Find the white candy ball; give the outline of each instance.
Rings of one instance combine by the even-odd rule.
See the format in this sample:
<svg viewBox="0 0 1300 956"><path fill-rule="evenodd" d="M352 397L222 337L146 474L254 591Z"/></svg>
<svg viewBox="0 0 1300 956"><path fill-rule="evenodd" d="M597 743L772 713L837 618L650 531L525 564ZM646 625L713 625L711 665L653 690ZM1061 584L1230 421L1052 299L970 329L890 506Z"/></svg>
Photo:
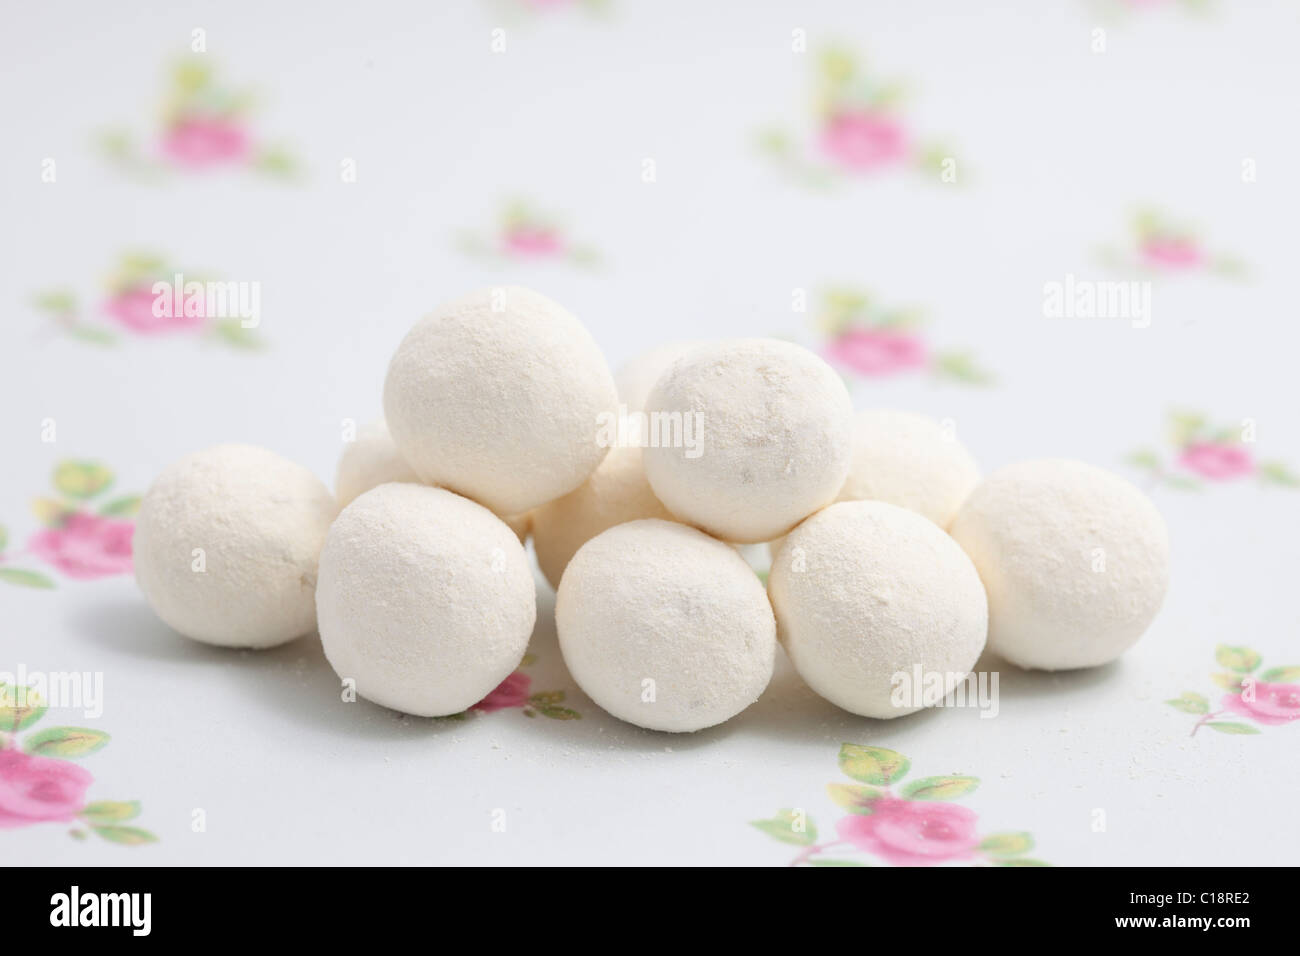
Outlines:
<svg viewBox="0 0 1300 956"><path fill-rule="evenodd" d="M653 494L642 468L641 448L614 448L588 480L567 495L541 506L532 513L534 547L540 569L554 588L558 587L565 568L579 548L594 536L613 526L637 519L656 518L671 520L672 516Z"/></svg>
<svg viewBox="0 0 1300 956"><path fill-rule="evenodd" d="M1138 640L1150 624L1163 601L1169 577L1169 543L1164 521L1149 499L1130 483L1108 472L1085 463L1060 459L1022 462L996 471L972 493L950 528L952 535L971 557L987 589L990 613L989 648L1013 663L1028 668L1052 670L1094 666L1113 660Z"/></svg>
<svg viewBox="0 0 1300 956"><path fill-rule="evenodd" d="M384 484L356 498L331 526L321 557L317 601L320 634L326 657L340 678L356 680L356 693L383 706L423 717L459 713L481 700L515 669L524 655L536 617L535 588L527 555L512 531L484 507L448 491L417 484Z"/></svg>
<svg viewBox="0 0 1300 956"><path fill-rule="evenodd" d="M164 469L142 500L132 541L135 576L148 602L165 622L185 636L207 643L226 646L262 648L278 645L315 630L316 620L314 597L319 553L338 506L325 485L308 470L263 448L227 443L186 456Z"/></svg>
<svg viewBox="0 0 1300 956"><path fill-rule="evenodd" d="M906 412L881 410L863 410L855 413L853 458L848 477L839 495L839 500L879 500L923 514L941 528L947 528L963 503L981 479L980 469L966 448L938 422L925 416Z"/></svg>
<svg viewBox="0 0 1300 956"><path fill-rule="evenodd" d="M341 509L360 495L382 484L397 482L424 484L397 448L385 423L382 421L360 427L354 441L347 443L339 461L336 478L336 495ZM499 516L515 533L521 543L525 541L531 527L531 512L525 512L520 514Z"/></svg>
<svg viewBox="0 0 1300 956"><path fill-rule="evenodd" d="M649 393L667 368L679 357L701 343L692 341L666 343L649 350L633 358L620 367L614 376L620 404L626 407L630 413L644 410Z"/></svg>
<svg viewBox="0 0 1300 956"><path fill-rule="evenodd" d="M359 427L354 440L346 443L338 464L335 487L339 506L344 507L361 494L381 484L393 482L420 482L420 478L398 450L385 423L381 421Z"/></svg>
<svg viewBox="0 0 1300 956"><path fill-rule="evenodd" d="M848 711L867 717L892 718L934 705L971 671L985 644L988 616L985 594L975 567L953 540L930 521L913 512L880 501L836 502L793 529L773 562L768 585L782 643L799 674L815 692ZM920 693L895 699L895 684L901 689ZM938 684L933 693L924 693L930 680ZM923 676L919 687L914 678L918 665Z"/></svg>
<svg viewBox="0 0 1300 956"><path fill-rule="evenodd" d="M767 339L741 339L702 344L675 361L656 384L647 402L647 412L682 416L684 442L644 448L644 469L656 495L674 515L728 541L747 543L769 541L833 500L843 485L851 461L853 412L847 389L839 376L815 354L792 343Z"/></svg>
<svg viewBox="0 0 1300 956"><path fill-rule="evenodd" d="M757 576L733 548L686 525L651 519L620 524L594 537L578 551L563 574L556 600L556 622L562 654L572 676L587 695L616 717L649 729L679 732L699 730L726 721L756 700L771 679L775 650L775 621Z"/></svg>
<svg viewBox="0 0 1300 956"><path fill-rule="evenodd" d="M533 512L529 511L518 514L505 516L499 516L516 535L521 544L525 542L533 527Z"/></svg>
<svg viewBox="0 0 1300 956"><path fill-rule="evenodd" d="M614 419L617 399L614 383L597 344L576 318L552 300L522 287L478 291L443 305L417 323L401 343L391 361L384 387L384 413L397 446L423 480L473 498L499 514L518 514L571 491L588 478L607 453L595 440L602 416Z"/></svg>

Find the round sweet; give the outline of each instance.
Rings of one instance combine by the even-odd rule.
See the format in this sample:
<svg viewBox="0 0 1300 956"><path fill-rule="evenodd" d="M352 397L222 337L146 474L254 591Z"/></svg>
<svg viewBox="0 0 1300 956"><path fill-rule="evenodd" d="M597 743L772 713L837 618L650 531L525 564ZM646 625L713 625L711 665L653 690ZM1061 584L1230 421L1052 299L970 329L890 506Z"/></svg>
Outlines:
<svg viewBox="0 0 1300 956"><path fill-rule="evenodd" d="M949 530L973 561L987 589L990 615L989 648L1009 661L1025 668L1053 670L1094 666L1113 660L1140 638L1155 616L1163 600L1169 577L1169 543L1164 521L1149 499L1130 483L1106 471L1081 462L1056 459L1017 463L997 471L974 490Z"/></svg>
<svg viewBox="0 0 1300 956"><path fill-rule="evenodd" d="M594 536L613 526L637 519L656 518L671 520L672 516L654 495L644 474L641 461L641 448L614 448L588 480L567 495L541 506L532 513L534 547L540 569L554 589L558 587L565 568L579 548Z"/></svg>
<svg viewBox="0 0 1300 956"><path fill-rule="evenodd" d="M682 341L658 346L636 356L620 367L614 376L620 404L630 413L642 411L651 390L663 373L677 358L700 343L693 341Z"/></svg>
<svg viewBox="0 0 1300 956"><path fill-rule="evenodd" d="M771 679L775 652L775 621L757 576L733 548L690 527L656 518L616 525L588 541L567 565L556 597L556 620L561 652L572 676L587 695L614 716L645 728L674 732L696 731L726 721L756 700Z"/></svg>
<svg viewBox="0 0 1300 956"><path fill-rule="evenodd" d="M133 536L133 561L137 581L149 604L168 625L186 636L205 643L237 647L263 648L278 645L315 630L315 596L318 556L338 506L326 486L306 468L259 447L225 443L187 456L164 469L142 500Z"/></svg>
<svg viewBox="0 0 1300 956"><path fill-rule="evenodd" d="M419 477L398 450L385 423L381 421L359 427L354 441L346 443L338 464L335 486L339 507L344 507L361 494L381 484L392 482L420 482Z"/></svg>
<svg viewBox="0 0 1300 956"><path fill-rule="evenodd" d="M875 718L893 718L936 704L971 671L985 644L988 619L986 597L975 567L953 540L930 521L908 510L879 501L836 502L792 530L773 563L769 578L769 592L783 645L797 671L816 693L852 713Z"/></svg>
<svg viewBox="0 0 1300 956"><path fill-rule="evenodd" d="M389 365L384 388L384 408L388 426L401 453L425 482L450 489L484 504L498 514L516 515L571 491L588 478L608 452L596 439L602 419L615 420L617 397L613 380L596 343L576 318L552 300L522 287L481 290L443 305L417 323L400 344Z"/></svg>
<svg viewBox="0 0 1300 956"><path fill-rule="evenodd" d="M518 514L499 516L516 535L521 544L525 542L532 530L533 524L533 512L529 511Z"/></svg>
<svg viewBox="0 0 1300 956"><path fill-rule="evenodd" d="M675 516L729 542L755 543L778 537L808 515L834 500L847 475L851 460L853 411L845 383L826 363L811 352L792 343L768 339L737 339L701 344L675 361L654 386L647 401L648 414L662 416L658 428L651 422L652 443L644 449L644 468L654 493ZM682 426L672 433L664 427L664 421Z"/></svg>
<svg viewBox="0 0 1300 956"><path fill-rule="evenodd" d="M484 698L516 668L525 652L536 617L535 586L526 553L511 530L486 508L444 489L395 482L367 491L344 509L330 529L321 555L317 602L320 635L327 659L341 679L354 679L356 694L383 706L423 717L457 714Z"/></svg>
<svg viewBox="0 0 1300 956"><path fill-rule="evenodd" d="M380 421L360 427L354 441L346 445L339 462L336 479L336 494L340 508L344 507L361 494L381 484L396 482L423 483L398 450L385 423ZM515 533L522 544L531 530L531 512L500 517Z"/></svg>
<svg viewBox="0 0 1300 956"><path fill-rule="evenodd" d="M838 500L879 500L923 514L941 528L947 528L963 503L979 482L981 475L978 465L967 449L937 421L922 415L889 410L862 410L855 413L852 465Z"/></svg>

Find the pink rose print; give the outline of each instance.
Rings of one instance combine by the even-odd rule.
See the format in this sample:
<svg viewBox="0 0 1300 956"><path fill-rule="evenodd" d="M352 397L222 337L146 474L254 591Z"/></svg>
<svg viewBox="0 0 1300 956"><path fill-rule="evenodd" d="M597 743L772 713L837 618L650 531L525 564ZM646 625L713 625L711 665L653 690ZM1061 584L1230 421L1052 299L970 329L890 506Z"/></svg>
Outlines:
<svg viewBox="0 0 1300 956"><path fill-rule="evenodd" d="M1153 237L1143 243L1141 249L1142 257L1149 265L1174 269L1183 269L1194 268L1204 263L1204 255L1193 241L1184 239Z"/></svg>
<svg viewBox="0 0 1300 956"><path fill-rule="evenodd" d="M164 96L161 123L148 137L155 145L150 149L142 149L136 136L120 128L106 132L101 139L105 156L122 171L142 180L159 181L171 173L200 173L223 169L251 169L282 178L292 178L298 163L286 150L260 142L250 129L250 116L256 98L247 90L233 90L220 83L206 56L184 59L172 69Z"/></svg>
<svg viewBox="0 0 1300 956"><path fill-rule="evenodd" d="M1206 478L1216 481L1223 481L1249 475L1254 471L1254 464L1249 453L1242 446L1204 441L1196 441L1185 446L1177 459L1181 466Z"/></svg>
<svg viewBox="0 0 1300 956"><path fill-rule="evenodd" d="M97 322L82 314L77 295L66 289L49 290L36 296L35 303L57 329L79 341L100 346L117 345L123 332L135 337L153 337L181 333L238 349L253 352L264 344L255 328L245 328L242 315L214 314L209 309L205 285L216 277L197 275L177 267L161 256L148 252L129 252L120 256L107 280L107 296L101 309L111 322ZM166 284L157 294L153 289L160 283Z"/></svg>
<svg viewBox="0 0 1300 956"><path fill-rule="evenodd" d="M544 228L532 228L525 226L519 226L507 233L504 239L505 246L510 253L526 257L546 257L559 254L563 249L563 244L559 236L552 230Z"/></svg>
<svg viewBox="0 0 1300 956"><path fill-rule="evenodd" d="M821 350L824 357L848 376L875 378L915 371L927 371L939 378L974 385L988 384L993 378L976 365L968 353L961 351L931 351L920 330L923 320L918 310L881 307L870 294L860 290L842 287L827 290L822 297L815 326L827 338Z"/></svg>
<svg viewBox="0 0 1300 956"><path fill-rule="evenodd" d="M865 171L902 161L908 157L909 147L906 133L900 122L884 114L870 111L836 113L830 116L822 130L821 143L828 156L840 164L854 170Z"/></svg>
<svg viewBox="0 0 1300 956"><path fill-rule="evenodd" d="M563 705L566 695L564 690L535 692L531 690L532 678L521 670L516 670L508 676L482 700L471 707L470 711L486 714L509 709L521 709L524 715L531 718L539 715L556 720L580 719L582 714ZM520 666L525 667L531 666L535 660L533 654L526 654ZM468 715L461 713L444 719L463 720Z"/></svg>
<svg viewBox="0 0 1300 956"><path fill-rule="evenodd" d="M1186 225L1173 221L1159 210L1147 208L1138 211L1133 218L1130 239L1122 247L1108 246L1099 250L1099 256L1103 263L1117 270L1168 275L1206 273L1215 273L1227 276L1240 276L1244 271L1242 263L1233 257L1211 254Z"/></svg>
<svg viewBox="0 0 1300 956"><path fill-rule="evenodd" d="M94 779L90 773L69 761L33 756L11 749L0 750L0 828L14 828L47 821L73 821L85 805L85 792Z"/></svg>
<svg viewBox="0 0 1300 956"><path fill-rule="evenodd" d="M976 812L949 801L971 793L979 786L978 778L960 775L918 778L902 785L897 795L889 789L907 775L912 762L899 752L884 748L844 743L839 750L839 767L854 783L831 783L827 789L832 800L847 813L835 823L835 839L819 843L816 825L802 810L783 809L770 819L751 821L754 827L778 841L801 848L789 866L863 866L869 864L853 858L855 851L894 866L928 866L956 862L1003 866L1047 866L1043 862L1023 856L1035 845L1029 833L1012 832L980 836ZM823 854L834 847L851 855L831 858Z"/></svg>
<svg viewBox="0 0 1300 956"><path fill-rule="evenodd" d="M106 302L104 309L113 319L128 330L147 335L175 331L185 331L202 327L207 320L203 314L189 315L167 315L159 316L154 314L154 304L157 298L150 285L122 291ZM201 313L203 308L190 311ZM172 313L186 311L171 309Z"/></svg>
<svg viewBox="0 0 1300 956"><path fill-rule="evenodd" d="M970 858L981 840L976 833L977 816L972 810L955 804L918 802L888 798L875 800L870 815L853 815L842 818L836 826L840 838L897 866L926 866L946 861Z"/></svg>
<svg viewBox="0 0 1300 956"><path fill-rule="evenodd" d="M151 832L125 824L140 813L139 802L113 801L87 801L87 791L95 779L88 771L70 761L101 751L109 742L109 735L97 730L79 727L56 726L19 736L45 715L48 706L34 687L0 684L0 829L10 829L48 822L78 822L106 841L126 845L139 845L157 841ZM85 830L72 829L71 836L85 838Z"/></svg>
<svg viewBox="0 0 1300 956"><path fill-rule="evenodd" d="M196 116L183 118L166 130L161 145L164 155L180 165L196 169L202 169L217 165L243 162L250 152L251 142L247 132L235 121L219 117L206 117Z"/></svg>
<svg viewBox="0 0 1300 956"><path fill-rule="evenodd" d="M848 49L832 47L824 50L817 59L814 95L814 116L809 133L801 136L779 128L764 130L759 139L760 146L789 174L811 186L824 187L851 175L911 167L923 170L942 183L957 183L957 161L940 145L919 143L912 137L902 111L904 95L902 83L875 78L863 69L856 55Z"/></svg>
<svg viewBox="0 0 1300 956"><path fill-rule="evenodd" d="M68 576L77 579L90 579L132 571L132 548L133 522L102 517L84 513L73 513L64 518L60 526L39 531L29 539L28 549L34 556L54 566Z"/></svg>
<svg viewBox="0 0 1300 956"><path fill-rule="evenodd" d="M516 199L507 203L501 213L494 233L486 236L469 232L462 233L457 240L458 248L467 255L504 262L541 261L565 261L588 267L599 265L599 256L592 248L572 243L566 236L562 228L548 215L539 211L528 201Z"/></svg>
<svg viewBox="0 0 1300 956"><path fill-rule="evenodd" d="M531 678L516 670L485 698L472 708L487 713L509 708L523 707L528 703Z"/></svg>
<svg viewBox="0 0 1300 956"><path fill-rule="evenodd" d="M1203 694L1189 691L1165 702L1179 711L1199 717L1189 734L1193 737L1203 726L1228 735L1253 735L1261 733L1256 725L1277 726L1300 720L1300 684L1300 666L1276 666L1257 672L1262 662L1261 654L1249 647L1218 645L1215 650L1215 658L1222 670L1211 675L1211 680L1229 692L1220 698L1220 710L1212 711L1210 700ZM1254 723L1217 720L1228 713L1246 718Z"/></svg>
<svg viewBox="0 0 1300 956"><path fill-rule="evenodd" d="M1242 693L1225 695L1222 699L1222 705L1226 709L1265 725L1281 725L1300 719L1300 686L1288 684L1273 684L1255 681L1250 689L1243 688ZM1248 695L1253 693L1253 699L1248 699Z"/></svg>
<svg viewBox="0 0 1300 956"><path fill-rule="evenodd" d="M1147 472L1150 480L1178 490L1201 490L1203 482L1222 483L1251 478L1264 485L1292 488L1300 487L1300 479L1286 463L1278 461L1257 461L1251 447L1254 437L1254 423L1248 420L1238 427L1215 427L1203 414L1177 410L1169 414L1170 458L1155 448L1139 449L1128 456L1129 463Z"/></svg>
<svg viewBox="0 0 1300 956"><path fill-rule="evenodd" d="M32 506L44 527L29 537L26 551L16 554L6 551L10 535L0 526L0 581L13 585L47 589L55 588L55 580L41 572L14 566L11 559L24 556L40 561L73 579L86 580L117 574L130 574L133 568L132 555L133 518L139 506L139 497L134 495L106 498L105 493L114 481L113 472L97 462L69 460L59 463L54 470L53 485L57 497L37 498ZM0 732L5 728L0 716Z"/></svg>
<svg viewBox="0 0 1300 956"><path fill-rule="evenodd" d="M834 364L840 364L857 373L869 376L883 376L926 366L928 357L924 343L916 336L884 330L850 329L837 337L826 347L826 356Z"/></svg>

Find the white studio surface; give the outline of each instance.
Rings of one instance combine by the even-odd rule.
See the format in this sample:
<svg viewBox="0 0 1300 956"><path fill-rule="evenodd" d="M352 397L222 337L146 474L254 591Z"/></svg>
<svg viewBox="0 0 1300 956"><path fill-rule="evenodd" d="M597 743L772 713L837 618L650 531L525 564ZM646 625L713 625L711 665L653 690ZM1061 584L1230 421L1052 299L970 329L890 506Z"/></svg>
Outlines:
<svg viewBox="0 0 1300 956"><path fill-rule="evenodd" d="M8 150L1 152L0 323L0 522L9 532L0 567L39 571L53 588L0 583L0 672L89 674L102 682L102 707L53 707L20 738L57 726L89 727L112 738L59 784L68 801L140 801L130 822L157 839L139 847L97 838L86 819L34 821L13 788L32 783L0 755L0 848L18 864L786 864L851 832L823 857L877 864L904 861L879 835L852 829L826 785L856 783L836 765L842 744L887 748L911 760L895 791L924 776L976 776L979 788L948 801L971 811L935 819L952 831L928 862L995 863L967 834L1032 833L1032 858L1058 865L1294 863L1300 724L1284 699L1268 722L1228 714L1257 734L1216 733L1202 716L1165 703L1190 692L1223 710L1216 645L1253 649L1223 656L1245 673L1300 666L1300 616L1289 598L1300 570L1300 489L1258 480L1263 462L1300 466L1293 252L1300 137L1287 96L1300 80L1300 17L1283 5L1214 3L1201 15L1174 4L927 4L637 3L531 5L386 2L335 16L236 3L10 8L0 40ZM343 700L315 636L262 652L210 648L178 637L150 612L130 575L94 550L50 558L51 475L62 462L100 462L113 486L73 505L91 510L144 490L169 461L219 441L263 445L332 482L345 423L379 419L385 366L417 317L461 292L511 282L538 289L577 314L615 368L656 343L721 336L786 336L841 355L850 369L854 407L904 408L950 422L986 474L1013 460L1065 456L1112 469L1147 490L1170 527L1171 590L1149 633L1115 664L1055 675L981 661L999 676L996 717L950 707L883 722L852 716L810 693L782 655L767 694L732 721L691 736L646 732L608 717L576 688L558 655L552 591L540 575L532 660L491 711L435 722ZM808 185L755 143L773 126L811 143L818 48L850 47L871 78L906 80L906 127L960 157L957 184L921 168L839 169L828 185ZM104 129L125 128L146 144L174 62L215 66L225 87L257 91L251 105L203 102L238 119L171 146L158 171L128 176L99 146ZM244 282L259 295L258 350L227 347L242 334L198 321L161 330L126 309L129 280L176 273ZM1098 250L1124 244L1133 209L1150 205L1194 226L1208 266L1161 270L1188 248L1167 237L1152 271L1129 271ZM1115 318L1050 318L1047 284L1122 278L1150 282L1149 313ZM1255 475L1203 465L1192 491L1168 479L1176 461L1228 438L1166 440L1169 412L1188 409L1245 441ZM924 313L908 333L817 331L827 289L866 289L881 305ZM289 183L216 153L252 155L241 136L288 144L300 171ZM969 350L995 380L984 386L941 377L943 349ZM784 843L750 823L802 811L819 832ZM514 211L497 233L500 206L519 195L559 221ZM112 346L66 332L111 329ZM1129 462L1136 449L1153 449L1159 468ZM891 142L878 124L864 132L873 150ZM1211 268L1214 257L1241 259L1245 271Z"/></svg>

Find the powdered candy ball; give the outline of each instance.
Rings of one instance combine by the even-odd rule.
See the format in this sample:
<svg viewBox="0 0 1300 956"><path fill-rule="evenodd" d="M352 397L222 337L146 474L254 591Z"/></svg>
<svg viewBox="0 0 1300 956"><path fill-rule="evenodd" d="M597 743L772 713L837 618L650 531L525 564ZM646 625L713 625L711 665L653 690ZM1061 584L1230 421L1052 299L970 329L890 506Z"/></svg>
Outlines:
<svg viewBox="0 0 1300 956"><path fill-rule="evenodd" d="M850 471L837 500L878 500L899 506L923 515L942 528L947 528L981 477L979 467L969 452L940 422L923 415L891 410L860 410L854 416L854 447Z"/></svg>
<svg viewBox="0 0 1300 956"><path fill-rule="evenodd" d="M630 413L642 411L651 390L666 369L680 356L701 343L694 341L682 341L657 346L632 358L618 369L614 376L620 404Z"/></svg>
<svg viewBox="0 0 1300 956"><path fill-rule="evenodd" d="M338 506L325 485L310 471L267 450L249 445L223 444L189 455L166 467L143 498L135 527L133 546L136 579L148 602L166 623L189 638L216 645L259 648L274 646L311 632L316 625L314 594L319 553Z"/></svg>
<svg viewBox="0 0 1300 956"><path fill-rule="evenodd" d="M775 621L758 578L733 548L693 528L650 518L618 525L589 540L567 565L556 597L556 619L561 651L572 676L588 696L614 716L645 728L676 732L694 731L726 721L757 699L771 678L775 652Z"/></svg>
<svg viewBox="0 0 1300 956"><path fill-rule="evenodd" d="M744 543L767 541L780 535L814 511L833 501L847 477L852 451L852 405L843 381L824 361L799 345L771 339L735 339L703 344L677 359L657 382L647 401L647 412L682 419L681 441L662 441L644 449L644 468L655 494L675 516L725 540Z"/></svg>
<svg viewBox="0 0 1300 956"><path fill-rule="evenodd" d="M1017 463L995 472L974 491L951 526L951 533L972 559L987 589L990 613L989 648L1021 667L1052 670L1094 666L1113 660L1140 638L1153 620L1163 600L1169 577L1169 542L1164 520L1149 500L1130 483L1102 469L1077 461L1054 459Z"/></svg>
<svg viewBox="0 0 1300 956"><path fill-rule="evenodd" d="M335 487L339 506L344 507L361 494L381 484L392 482L420 482L419 476L398 450L385 423L381 421L359 427L354 441L346 442L338 464Z"/></svg>
<svg viewBox="0 0 1300 956"><path fill-rule="evenodd" d="M476 292L443 305L417 323L399 346L390 363L384 389L385 418L399 450L423 480L470 497L500 514L516 515L573 490L593 472L608 450L595 440L602 417L614 418L617 401L614 383L597 344L576 318L555 302L526 288L507 287Z"/></svg>
<svg viewBox="0 0 1300 956"><path fill-rule="evenodd" d="M529 561L514 532L484 507L446 490L416 484L384 484L361 495L343 511L330 529L321 557L317 602L320 633L326 657L341 679L354 679L358 695L384 706L422 717L460 713L486 696L517 667L524 654L536 618L535 588Z"/></svg>
<svg viewBox="0 0 1300 956"><path fill-rule="evenodd" d="M590 539L608 528L629 521L646 518L671 519L671 515L653 494L642 468L641 448L614 448L588 480L565 496L541 506L532 513L534 547L539 566L552 587L558 588L564 569L578 549Z"/></svg>
<svg viewBox="0 0 1300 956"><path fill-rule="evenodd" d="M957 544L932 522L911 511L884 502L860 501L835 503L802 523L788 535L769 572L769 591L782 643L797 671L815 692L851 713L878 718L896 717L933 705L970 672L986 643L988 612L984 591L974 566Z"/></svg>
<svg viewBox="0 0 1300 956"><path fill-rule="evenodd" d="M423 483L397 448L385 423L382 421L362 426L358 431L354 441L346 443L338 465L336 477L336 495L341 509L365 492L382 484L394 482ZM530 512L500 517L515 533L522 544L531 529Z"/></svg>
<svg viewBox="0 0 1300 956"><path fill-rule="evenodd" d="M926 416L907 412L884 410L860 410L855 413L852 464L837 501L878 500L917 512L946 529L980 479L980 470L972 456L943 424ZM784 540L771 541L771 552L774 557Z"/></svg>

